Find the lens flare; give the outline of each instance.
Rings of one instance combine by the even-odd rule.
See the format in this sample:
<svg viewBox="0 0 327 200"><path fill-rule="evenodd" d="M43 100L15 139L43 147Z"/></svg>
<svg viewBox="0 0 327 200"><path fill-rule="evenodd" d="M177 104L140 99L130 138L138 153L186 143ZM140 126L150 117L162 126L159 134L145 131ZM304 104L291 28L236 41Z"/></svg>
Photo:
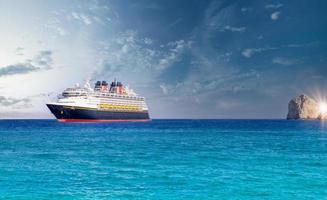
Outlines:
<svg viewBox="0 0 327 200"><path fill-rule="evenodd" d="M322 102L321 101L320 106L319 108L321 113L323 114L327 113L327 103L326 102Z"/></svg>

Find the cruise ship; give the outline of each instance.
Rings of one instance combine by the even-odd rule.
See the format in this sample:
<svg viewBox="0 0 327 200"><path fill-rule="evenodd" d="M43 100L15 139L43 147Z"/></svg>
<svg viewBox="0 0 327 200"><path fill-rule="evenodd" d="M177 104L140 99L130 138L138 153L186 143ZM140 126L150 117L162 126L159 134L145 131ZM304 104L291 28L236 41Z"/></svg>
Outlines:
<svg viewBox="0 0 327 200"><path fill-rule="evenodd" d="M148 109L145 100L145 98L138 95L132 90L122 85L122 83L115 80L110 85L105 81L96 81L94 88L91 88L89 81L83 86L76 85L75 87L68 88L59 95L56 101L47 103L47 106L59 122L103 122L126 121L146 121L150 120Z"/></svg>

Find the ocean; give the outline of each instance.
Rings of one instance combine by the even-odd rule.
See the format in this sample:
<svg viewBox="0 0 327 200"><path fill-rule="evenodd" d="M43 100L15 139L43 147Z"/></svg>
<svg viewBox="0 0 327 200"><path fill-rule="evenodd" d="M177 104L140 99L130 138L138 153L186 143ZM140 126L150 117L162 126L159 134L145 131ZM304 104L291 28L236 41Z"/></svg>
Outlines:
<svg viewBox="0 0 327 200"><path fill-rule="evenodd" d="M118 123L59 123L54 120L0 120L0 199L153 199L157 200L174 199L327 199L327 124L319 121L255 120L154 120L150 122Z"/></svg>

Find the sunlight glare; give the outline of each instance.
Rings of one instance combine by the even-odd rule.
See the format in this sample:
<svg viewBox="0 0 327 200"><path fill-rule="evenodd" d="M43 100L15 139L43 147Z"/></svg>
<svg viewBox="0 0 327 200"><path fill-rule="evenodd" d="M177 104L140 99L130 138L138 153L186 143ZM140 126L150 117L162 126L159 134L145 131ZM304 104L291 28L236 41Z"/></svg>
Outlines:
<svg viewBox="0 0 327 200"><path fill-rule="evenodd" d="M320 111L322 114L327 113L327 103L325 102L321 102L320 105Z"/></svg>

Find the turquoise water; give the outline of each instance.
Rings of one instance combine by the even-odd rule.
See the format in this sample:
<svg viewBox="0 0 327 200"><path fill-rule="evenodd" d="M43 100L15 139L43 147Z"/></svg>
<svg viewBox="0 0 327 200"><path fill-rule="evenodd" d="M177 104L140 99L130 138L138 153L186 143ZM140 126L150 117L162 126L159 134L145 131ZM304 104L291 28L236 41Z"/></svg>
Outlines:
<svg viewBox="0 0 327 200"><path fill-rule="evenodd" d="M317 121L253 120L154 120L148 123L101 123L97 124L87 123L60 123L50 120L1 120L0 125L0 199L327 199L327 125Z"/></svg>

